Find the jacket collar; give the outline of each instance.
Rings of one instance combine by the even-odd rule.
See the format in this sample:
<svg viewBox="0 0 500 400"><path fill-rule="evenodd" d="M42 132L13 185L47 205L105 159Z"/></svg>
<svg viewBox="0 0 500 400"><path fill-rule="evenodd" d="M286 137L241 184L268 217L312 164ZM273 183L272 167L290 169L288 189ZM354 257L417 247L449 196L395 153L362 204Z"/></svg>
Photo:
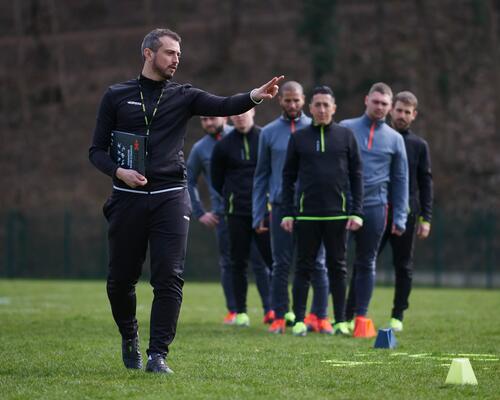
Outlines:
<svg viewBox="0 0 500 400"><path fill-rule="evenodd" d="M244 136L246 135L247 137L253 133L255 129L255 123L246 134L243 133L235 128L234 129L235 132L240 136Z"/></svg>
<svg viewBox="0 0 500 400"><path fill-rule="evenodd" d="M292 119L290 118L284 113L281 114L280 118L282 121L291 122L292 120L297 123L298 122L299 122L304 118L304 114L302 111L297 117Z"/></svg>
<svg viewBox="0 0 500 400"><path fill-rule="evenodd" d="M206 136L210 137L212 139L217 141L221 139L225 134L225 127L221 127L223 128L219 131L213 134L205 132Z"/></svg>
<svg viewBox="0 0 500 400"><path fill-rule="evenodd" d="M328 129L334 124L334 120L332 119L330 123L326 125L318 124L315 123L314 120L312 120L311 125L313 128L318 129L322 126L326 129Z"/></svg>
<svg viewBox="0 0 500 400"><path fill-rule="evenodd" d="M385 118L383 119L377 120L373 120L370 118L368 116L365 112L361 118L363 123L363 124L367 126L367 127L371 127L372 123L375 122L377 128L384 124L385 122Z"/></svg>
<svg viewBox="0 0 500 400"><path fill-rule="evenodd" d="M160 89L165 87L168 81L166 80L160 81L156 81L148 78L140 74L138 80L140 85L146 89L154 90L155 89Z"/></svg>

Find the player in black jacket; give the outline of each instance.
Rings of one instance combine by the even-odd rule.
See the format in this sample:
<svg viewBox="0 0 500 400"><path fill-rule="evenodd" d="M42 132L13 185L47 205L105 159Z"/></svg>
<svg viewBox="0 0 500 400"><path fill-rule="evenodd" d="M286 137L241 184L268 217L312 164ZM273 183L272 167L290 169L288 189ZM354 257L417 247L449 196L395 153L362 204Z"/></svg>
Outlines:
<svg viewBox="0 0 500 400"><path fill-rule="evenodd" d="M407 154L409 169L409 185L410 209L404 234L400 236L391 235L390 229L391 223L389 219L378 253L382 252L387 242L391 244L395 274L395 292L392 312L389 326L398 331L403 330L403 313L409 306L408 300L411 291L413 268L413 256L415 235L424 240L429 235L432 216L433 186L429 148L427 142L409 129L417 114L418 100L414 94L406 90L397 94L394 98L393 107L390 113L392 126L403 136ZM389 216L393 214L389 212Z"/></svg>
<svg viewBox="0 0 500 400"><path fill-rule="evenodd" d="M212 186L224 199L230 242L230 255L237 314L235 324L237 326L248 326L250 322L247 313L246 297L248 284L246 274L251 242L254 238L261 255L270 270L272 266L272 259L269 234L267 230L259 235L252 227L252 197L253 179L257 161L258 142L261 128L254 124L254 109L245 113L231 117L235 129L229 133L215 145L212 155L211 170Z"/></svg>
<svg viewBox="0 0 500 400"><path fill-rule="evenodd" d="M92 144L89 150L89 159L100 171L113 178L113 193L102 209L109 223L109 270L107 282L107 291L114 319L122 336L122 356L126 368L140 369L143 361L139 349L135 286L140 276L148 245L150 249L151 275L154 297L151 311L150 334L146 372L172 373L165 363L168 347L174 338L182 297L184 259L191 207L186 185L186 176L183 154L183 147L187 121L194 115L221 116L238 114L252 108L263 100L274 97L278 90L277 84L283 77L275 78L251 92L228 97L218 97L188 85L175 83L171 79L179 65L181 40L178 34L168 29L156 29L145 36L141 48L144 63L141 75L136 79L111 86L104 95L98 113ZM112 130L148 136L145 177L135 170L122 168L113 161L108 153Z"/></svg>
<svg viewBox="0 0 500 400"><path fill-rule="evenodd" d="M333 330L321 329L326 333L349 334L345 319L346 269L346 229L357 230L362 226L362 201L363 197L362 168L358 146L352 131L333 122L333 118L336 108L333 92L328 86L320 86L313 91L310 106L313 122L309 127L300 130L291 136L288 146L286 163L283 172L283 201L288 217L283 218L282 228L290 232L294 229L294 220L297 239L297 264L293 288L293 306L297 321L293 329L294 335L304 336L308 330L303 322L307 299L307 294L317 252L323 240L325 248L334 308L335 323ZM352 196L351 210L347 209L347 194L349 190ZM298 204L293 200L298 197Z"/></svg>

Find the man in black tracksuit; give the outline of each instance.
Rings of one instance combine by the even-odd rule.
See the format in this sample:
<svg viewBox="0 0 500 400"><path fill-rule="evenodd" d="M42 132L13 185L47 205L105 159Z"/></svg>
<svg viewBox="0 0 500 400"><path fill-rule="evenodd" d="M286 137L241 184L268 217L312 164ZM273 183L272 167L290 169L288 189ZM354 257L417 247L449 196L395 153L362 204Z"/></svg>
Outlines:
<svg viewBox="0 0 500 400"><path fill-rule="evenodd" d="M297 321L293 329L294 335L304 336L308 330L303 322L306 306L309 284L316 256L322 240L326 251L326 257L334 308L335 323L333 331L340 334L349 334L345 321L346 267L346 229L357 230L362 226L362 206L363 192L361 159L357 143L352 131L333 122L333 118L336 108L333 92L328 86L320 86L314 90L310 105L313 122L309 127L300 130L291 136L288 146L286 162L283 172L283 200L287 217L283 218L282 227L288 231L296 230L297 240L297 264L293 288L293 306ZM347 210L346 197L349 190L352 196L351 210ZM294 205L296 196L299 204Z"/></svg>
<svg viewBox="0 0 500 400"><path fill-rule="evenodd" d="M107 291L114 319L122 336L122 356L126 368L138 369L142 367L142 359L139 349L135 286L140 276L148 245L150 246L151 266L151 280L154 296L151 312L150 337L146 370L150 372L171 373L165 361L169 345L174 338L182 297L184 259L191 207L186 185L186 176L183 154L183 147L187 121L194 115L221 116L240 113L252 108L263 99L274 97L278 89L276 85L282 78L276 78L252 92L224 98L212 95L199 89L170 81L178 66L180 55L180 36L167 29L155 29L144 38L141 48L144 64L140 77L110 87L104 95L99 110L92 144L89 150L89 158L98 169L113 179L113 192L102 209L109 224L109 272L107 282ZM145 176L134 170L122 168L108 154L113 130L148 136Z"/></svg>
<svg viewBox="0 0 500 400"><path fill-rule="evenodd" d="M413 256L415 236L425 240L429 234L432 215L433 187L430 154L427 142L409 129L417 114L418 99L410 92L406 91L397 94L394 99L392 108L390 112L392 126L403 136L408 160L409 172L409 185L410 209L404 234L400 236L391 235L390 228L393 222L389 219L378 253L382 252L387 242L391 244L395 274L395 292L391 317L389 325L396 331L401 331L403 327L403 312L409 307L408 300L411 291L413 267ZM393 214L389 212L389 218Z"/></svg>
<svg viewBox="0 0 500 400"><path fill-rule="evenodd" d="M211 170L212 186L224 198L230 242L230 255L233 278L233 289L235 297L237 314L235 324L237 326L248 326L250 321L247 312L246 298L248 286L246 272L252 238L254 238L261 255L270 270L272 263L272 258L268 231L258 234L252 227L252 197L253 179L257 161L258 142L261 128L254 124L254 109L245 113L231 117L235 129L229 133L215 145L212 155Z"/></svg>

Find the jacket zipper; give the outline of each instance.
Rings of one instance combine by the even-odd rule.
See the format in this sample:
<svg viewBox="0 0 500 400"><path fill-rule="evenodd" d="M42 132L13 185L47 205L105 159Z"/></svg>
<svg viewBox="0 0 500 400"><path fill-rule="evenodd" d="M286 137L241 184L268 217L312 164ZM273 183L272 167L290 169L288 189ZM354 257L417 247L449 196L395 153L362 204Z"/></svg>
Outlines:
<svg viewBox="0 0 500 400"><path fill-rule="evenodd" d="M229 197L229 206L228 213L231 214L232 214L234 210L234 206L233 201L234 195L232 192Z"/></svg>
<svg viewBox="0 0 500 400"><path fill-rule="evenodd" d="M248 141L246 136L247 135L243 136L244 148L244 160L250 160L249 150L249 146Z"/></svg>
<svg viewBox="0 0 500 400"><path fill-rule="evenodd" d="M325 148L324 133L324 127L325 126L321 125L320 130L321 148L321 152L325 152Z"/></svg>

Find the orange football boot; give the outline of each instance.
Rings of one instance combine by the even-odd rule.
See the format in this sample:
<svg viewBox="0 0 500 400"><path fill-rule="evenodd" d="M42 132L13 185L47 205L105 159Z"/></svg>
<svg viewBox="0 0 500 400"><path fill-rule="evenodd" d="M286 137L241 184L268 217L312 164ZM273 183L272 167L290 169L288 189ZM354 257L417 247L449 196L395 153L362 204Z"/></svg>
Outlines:
<svg viewBox="0 0 500 400"><path fill-rule="evenodd" d="M237 314L238 313L229 311L226 315L223 320L223 323L226 325L233 325L235 322L236 316Z"/></svg>
<svg viewBox="0 0 500 400"><path fill-rule="evenodd" d="M275 319L275 313L273 310L269 310L264 316L263 321L264 324L272 324Z"/></svg>
<svg viewBox="0 0 500 400"><path fill-rule="evenodd" d="M319 332L318 319L317 315L313 313L309 313L304 319L304 322L307 327L308 331Z"/></svg>
<svg viewBox="0 0 500 400"><path fill-rule="evenodd" d="M284 318L280 319L275 319L271 325L268 330L268 332L278 334L284 334L286 329L286 322Z"/></svg>

